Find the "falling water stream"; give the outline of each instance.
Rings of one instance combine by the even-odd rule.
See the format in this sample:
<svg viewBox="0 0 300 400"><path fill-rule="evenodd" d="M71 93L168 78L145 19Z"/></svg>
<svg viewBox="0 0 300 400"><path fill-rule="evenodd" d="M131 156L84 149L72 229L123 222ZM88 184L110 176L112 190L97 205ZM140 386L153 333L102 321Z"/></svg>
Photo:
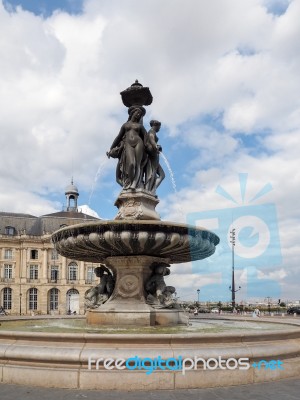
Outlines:
<svg viewBox="0 0 300 400"><path fill-rule="evenodd" d="M95 188L97 182L103 171L103 168L106 163L107 163L108 159L104 159L101 163L96 173L93 184L92 185L89 197L88 204L90 206L91 201Z"/></svg>
<svg viewBox="0 0 300 400"><path fill-rule="evenodd" d="M177 189L175 180L174 175L174 174L171 167L169 162L165 155L161 152L160 154L162 157L166 165L170 175L172 186L174 190L174 191L177 195Z"/></svg>
<svg viewBox="0 0 300 400"><path fill-rule="evenodd" d="M174 174L169 162L165 155L161 152L160 154L162 157L167 167L170 177L173 189L176 195L178 195L175 178L174 179ZM183 217L185 218L185 214L183 211L182 207L179 204L178 206L178 210L182 216Z"/></svg>

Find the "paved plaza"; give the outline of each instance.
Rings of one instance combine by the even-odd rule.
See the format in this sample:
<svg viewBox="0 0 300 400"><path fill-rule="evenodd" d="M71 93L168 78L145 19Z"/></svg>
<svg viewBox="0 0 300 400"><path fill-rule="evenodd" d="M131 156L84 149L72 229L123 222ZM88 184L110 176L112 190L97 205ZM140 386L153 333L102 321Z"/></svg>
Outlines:
<svg viewBox="0 0 300 400"><path fill-rule="evenodd" d="M17 399L28 400L74 400L78 399L97 400L138 400L142 399L147 400L207 400L299 400L300 386L300 376L299 379L291 379L274 382L265 383L222 388L178 390L172 391L167 390L163 391L150 391L144 392L138 391L134 392L106 391L97 391L35 388L14 385L0 384L0 400L13 400Z"/></svg>

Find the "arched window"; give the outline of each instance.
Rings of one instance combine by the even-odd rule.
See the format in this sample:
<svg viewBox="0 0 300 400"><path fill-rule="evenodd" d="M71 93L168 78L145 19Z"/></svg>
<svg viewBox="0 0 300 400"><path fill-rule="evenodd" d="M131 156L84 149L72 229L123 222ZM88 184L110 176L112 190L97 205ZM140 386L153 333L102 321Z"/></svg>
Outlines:
<svg viewBox="0 0 300 400"><path fill-rule="evenodd" d="M58 302L59 290L56 288L52 288L49 292L49 296L50 310L57 310L58 308Z"/></svg>
<svg viewBox="0 0 300 400"><path fill-rule="evenodd" d="M67 295L79 295L79 291L77 289L71 288L73 289L69 289L67 292Z"/></svg>
<svg viewBox="0 0 300 400"><path fill-rule="evenodd" d="M71 281L76 281L78 278L78 266L75 262L71 262L68 267L68 280Z"/></svg>
<svg viewBox="0 0 300 400"><path fill-rule="evenodd" d="M6 310L11 310L12 306L12 289L10 288L4 288L3 291L3 308Z"/></svg>
<svg viewBox="0 0 300 400"><path fill-rule="evenodd" d="M29 310L37 310L38 298L38 290L36 288L32 288L30 289L29 290Z"/></svg>
<svg viewBox="0 0 300 400"><path fill-rule="evenodd" d="M77 204L77 197L73 196L75 195L70 195L69 198L68 208L71 212L71 210L76 210Z"/></svg>

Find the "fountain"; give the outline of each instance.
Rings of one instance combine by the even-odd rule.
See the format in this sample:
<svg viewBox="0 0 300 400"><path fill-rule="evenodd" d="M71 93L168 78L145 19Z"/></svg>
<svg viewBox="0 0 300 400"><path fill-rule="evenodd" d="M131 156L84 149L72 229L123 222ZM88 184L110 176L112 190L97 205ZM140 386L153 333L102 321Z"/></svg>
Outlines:
<svg viewBox="0 0 300 400"><path fill-rule="evenodd" d="M151 129L147 132L143 125L143 117L146 112L144 106L152 103L152 97L149 88L144 87L137 81L121 94L124 105L128 107L129 119L122 126L107 155L118 159L116 175L118 183L123 187L115 203L118 208L118 212L114 220L80 224L63 228L53 234L52 239L58 252L65 257L96 263L102 263L106 266L101 279L110 279L109 289L102 283L93 291L95 298L92 302L93 308L87 311L87 324L112 325L169 325L182 323L181 313L172 298L175 289L164 284L164 275L170 273L170 263L182 263L205 258L212 255L219 240L215 234L204 229L177 223L161 221L155 208L159 201L155 191L165 176L159 161L160 147L157 136L161 123L154 120L150 122ZM97 304L96 296L100 294L100 299Z"/></svg>
<svg viewBox="0 0 300 400"><path fill-rule="evenodd" d="M147 133L143 125L144 107L152 103L151 91L137 82L121 93L124 105L128 107L129 119L121 128L107 155L117 159L116 178L122 189L115 203L118 209L115 219L64 227L53 234L53 241L59 253L68 258L103 264L94 270L101 282L86 293L86 319L87 325L74 333L81 317L36 317L29 321L16 318L15 324L8 316L1 320L0 335L0 381L6 383L51 387L132 391L136 390L179 389L235 385L299 376L300 366L300 334L299 323L287 319L286 327L278 329L284 323L278 319L271 321L277 323L266 330L260 328L260 324L269 324L270 320L243 318L237 326L243 330L237 330L235 324L237 316L213 317L218 320L223 319L229 330L208 331L204 329L181 325L183 318L174 298L175 287L165 285L164 277L171 272L171 264L203 259L212 255L220 238L205 229L161 220L155 208L159 201L155 192L165 175L159 161L160 148L157 136L161 122L153 120L150 124L151 128ZM251 364L270 361L284 367L275 371L271 368L254 369ZM51 322L60 329L53 332ZM254 332L248 327L254 323ZM42 326L47 323L46 332ZM36 327L30 331L33 323Z"/></svg>

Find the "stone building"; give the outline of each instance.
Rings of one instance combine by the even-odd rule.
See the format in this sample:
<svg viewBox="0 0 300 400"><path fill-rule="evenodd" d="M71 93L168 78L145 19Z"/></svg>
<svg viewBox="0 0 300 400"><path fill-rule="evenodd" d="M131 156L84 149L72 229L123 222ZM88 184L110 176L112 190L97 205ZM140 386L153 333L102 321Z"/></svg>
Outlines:
<svg viewBox="0 0 300 400"><path fill-rule="evenodd" d="M79 195L78 190L73 181L66 189L67 206L64 211L54 213L38 217L27 214L0 212L0 306L9 314L29 315L33 314L64 314L71 313L84 314L84 296L87 290L96 284L97 279L94 273L95 264L78 261L74 259L67 259L59 255L55 250L51 241L51 234L62 227L98 219L78 211L77 200Z"/></svg>

